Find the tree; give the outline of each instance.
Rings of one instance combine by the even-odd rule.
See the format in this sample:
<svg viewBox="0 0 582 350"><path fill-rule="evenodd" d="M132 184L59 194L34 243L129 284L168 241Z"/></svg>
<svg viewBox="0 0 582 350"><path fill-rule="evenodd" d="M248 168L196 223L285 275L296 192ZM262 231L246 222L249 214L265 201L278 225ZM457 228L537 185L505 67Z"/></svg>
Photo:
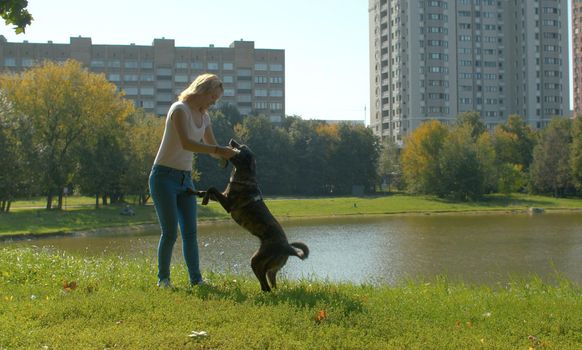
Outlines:
<svg viewBox="0 0 582 350"><path fill-rule="evenodd" d="M461 113L457 116L457 125L461 126L465 125L469 127L471 132L471 136L474 141L483 133L487 131L486 125L482 122L481 117L479 113L474 111L469 111Z"/></svg>
<svg viewBox="0 0 582 350"><path fill-rule="evenodd" d="M26 8L28 5L28 0L2 0L0 3L0 15L5 21L6 25L12 24L16 26L14 29L17 34L24 33L26 26L30 25L33 18Z"/></svg>
<svg viewBox="0 0 582 350"><path fill-rule="evenodd" d="M331 166L335 178L333 182L336 189L336 194L352 194L352 186L363 186L365 191L373 191L377 178L377 167L380 148L379 142L373 134L371 129L367 128L362 125L353 125L346 123L338 123L338 130L339 141L331 155Z"/></svg>
<svg viewBox="0 0 582 350"><path fill-rule="evenodd" d="M195 154L195 167L198 177L197 186L204 189L211 187L215 187L221 189L228 183L230 172L220 166L221 163L215 158L205 154ZM209 113L211 113L212 127L217 139L218 145L227 145L230 139L234 137L234 129L229 119L219 110L214 110Z"/></svg>
<svg viewBox="0 0 582 350"><path fill-rule="evenodd" d="M401 159L403 176L407 186L408 190L417 193L426 193L442 195L444 194L442 186L442 177L439 158L446 138L449 132L447 128L443 124L435 120L431 120L423 123L408 136L405 142L406 146L403 151Z"/></svg>
<svg viewBox="0 0 582 350"><path fill-rule="evenodd" d="M496 152L498 159L501 163L517 164L526 171L529 167L533 158L533 151L536 141L535 133L525 122L521 116L517 115L510 115L506 123L501 124L497 126L494 132L494 143Z"/></svg>
<svg viewBox="0 0 582 350"><path fill-rule="evenodd" d="M458 200L474 200L478 199L485 193L491 190L493 180L495 171L494 163L495 159L494 151L488 133L483 133L479 135L476 141L473 140L473 134L474 128L468 124L459 124L446 136L439 159L442 177L441 181L443 195L450 196Z"/></svg>
<svg viewBox="0 0 582 350"><path fill-rule="evenodd" d="M142 110L138 110L127 119L127 135L126 139L128 144L126 156L128 158L126 171L122 176L123 189L128 193L138 195L140 205L145 205L149 197L149 175L156 156L163 135L165 119L160 118L155 115L145 114Z"/></svg>
<svg viewBox="0 0 582 350"><path fill-rule="evenodd" d="M578 190L582 190L582 117L578 117L572 120L572 133L571 156L571 162L572 176Z"/></svg>
<svg viewBox="0 0 582 350"><path fill-rule="evenodd" d="M292 167L293 162L289 161L292 150L289 136L284 129L275 126L264 116L246 117L242 123L235 126L235 136L241 142L248 145L256 155L257 167L257 175L260 186L264 193L271 194L291 194L291 184L286 180L293 176Z"/></svg>
<svg viewBox="0 0 582 350"><path fill-rule="evenodd" d="M570 154L572 140L571 137L571 121L564 118L554 118L547 127L543 130L540 141L534 149L533 160L531 167L531 181L534 190L538 192L552 193L556 197L564 194L573 187L573 180L571 171Z"/></svg>
<svg viewBox="0 0 582 350"><path fill-rule="evenodd" d="M218 106L218 111L222 113L225 116L232 126L242 123L243 117L242 115L236 106L232 104L228 103L221 103L219 107Z"/></svg>
<svg viewBox="0 0 582 350"><path fill-rule="evenodd" d="M295 194L307 195L322 194L326 194L325 188L324 171L326 163L326 156L323 151L326 148L317 132L316 128L325 122L312 120L305 121L298 117L294 116L285 118L283 123L289 135L292 149L294 176L290 177L289 181L292 185L291 191Z"/></svg>
<svg viewBox="0 0 582 350"><path fill-rule="evenodd" d="M78 62L70 60L62 64L47 62L17 75L4 76L0 86L16 112L26 118L26 132L29 138L31 155L29 163L37 177L35 181L41 185L47 198L47 209L51 209L53 197L58 196L58 209L62 208L62 189L73 181L77 169L79 150L92 135L97 135L100 128L110 127L117 122L121 123L133 109L132 103L122 98L115 85L107 81L104 75L90 73Z"/></svg>
<svg viewBox="0 0 582 350"><path fill-rule="evenodd" d="M398 184L400 176L401 171L400 162L400 149L394 141L390 140L383 143L380 151L378 163L378 177L382 180L382 184L386 183L388 186L388 191L390 191L391 186L394 184Z"/></svg>

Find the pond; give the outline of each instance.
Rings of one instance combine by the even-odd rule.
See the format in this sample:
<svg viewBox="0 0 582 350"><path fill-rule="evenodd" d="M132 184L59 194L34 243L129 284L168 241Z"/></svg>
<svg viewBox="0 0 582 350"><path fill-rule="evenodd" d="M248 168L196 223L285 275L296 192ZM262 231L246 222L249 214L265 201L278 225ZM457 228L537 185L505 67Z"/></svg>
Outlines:
<svg viewBox="0 0 582 350"><path fill-rule="evenodd" d="M510 214L490 215L432 215L365 217L345 217L283 221L282 224L290 241L302 241L309 245L311 256L304 261L291 257L282 271L282 276L291 279L305 278L338 282L398 284L409 279L431 279L444 274L451 280L471 283L492 285L535 275L551 283L560 275L582 285L582 215L569 213L547 213L542 215ZM198 227L202 270L225 271L252 276L249 261L251 256L258 247L257 239L231 222L214 224L202 224ZM36 240L0 243L15 246L51 246L67 252L95 255L110 254L128 256L145 256L155 259L159 230L140 233L90 235L78 237L55 237ZM183 263L179 238L174 251L173 263Z"/></svg>

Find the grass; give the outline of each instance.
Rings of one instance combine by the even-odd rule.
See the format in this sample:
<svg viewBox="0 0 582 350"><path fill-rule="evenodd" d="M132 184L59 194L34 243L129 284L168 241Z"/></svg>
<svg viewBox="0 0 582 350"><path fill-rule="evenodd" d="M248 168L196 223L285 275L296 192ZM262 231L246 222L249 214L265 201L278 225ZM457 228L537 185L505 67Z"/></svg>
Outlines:
<svg viewBox="0 0 582 350"><path fill-rule="evenodd" d="M93 258L69 255L44 248L5 248L0 250L0 349L560 349L582 349L582 289L566 280L550 286L535 278L492 288L451 283L444 278L428 281L409 282L397 286L336 284L314 281L282 281L278 290L269 294L260 292L257 281L238 276L220 275L204 272L209 285L191 288L187 287L186 272L181 264L173 268L176 290L158 290L155 286L155 261L102 256ZM206 331L207 336L189 337L193 331Z"/></svg>
<svg viewBox="0 0 582 350"><path fill-rule="evenodd" d="M492 195L479 202L453 202L429 196L417 196L398 194L387 196L363 197L297 198L267 198L266 202L275 216L282 219L289 218L324 217L346 215L383 215L425 213L501 212L523 211L530 207L542 207L548 210L561 210L582 209L582 199L571 199L517 194L510 196ZM94 199L89 197L68 197L66 210L58 211L49 211L37 208L44 205L43 199L14 202L10 213L0 214L0 236L30 234L40 234L78 231L119 226L123 227L158 223L153 206L133 206L137 214L131 217L119 215L121 208L117 204L94 210ZM224 211L217 203L212 203L208 206L199 206L198 214L200 221L228 219L228 215Z"/></svg>

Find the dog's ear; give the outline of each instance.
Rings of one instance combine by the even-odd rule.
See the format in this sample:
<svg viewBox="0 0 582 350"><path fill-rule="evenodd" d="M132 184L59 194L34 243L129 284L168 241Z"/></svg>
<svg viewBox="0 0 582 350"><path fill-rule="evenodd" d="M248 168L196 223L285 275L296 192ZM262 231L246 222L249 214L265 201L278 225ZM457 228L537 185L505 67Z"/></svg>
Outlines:
<svg viewBox="0 0 582 350"><path fill-rule="evenodd" d="M233 148L240 149L240 144L236 141L233 139L232 138L229 142L229 145Z"/></svg>

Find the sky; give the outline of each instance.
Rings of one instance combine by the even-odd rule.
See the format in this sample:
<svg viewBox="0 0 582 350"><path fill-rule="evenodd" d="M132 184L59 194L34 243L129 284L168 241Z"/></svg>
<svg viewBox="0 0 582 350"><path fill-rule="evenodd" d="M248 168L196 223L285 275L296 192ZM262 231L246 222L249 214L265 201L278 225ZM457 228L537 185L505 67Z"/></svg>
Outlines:
<svg viewBox="0 0 582 350"><path fill-rule="evenodd" d="M213 43L215 47L227 47L236 40L254 41L256 49L285 49L286 105L286 115L299 115L304 119L369 120L369 79L368 0L345 0L340 2L329 0L207 0L167 0L163 1L143 0L109 0L89 1L67 0L28 0L28 9L34 19L24 34L15 34L11 26L0 24L0 33L11 42L45 43L50 40L56 43L69 43L71 36L91 37L93 44L127 45L131 43L150 46L155 38L174 39L176 47L206 47Z"/></svg>

